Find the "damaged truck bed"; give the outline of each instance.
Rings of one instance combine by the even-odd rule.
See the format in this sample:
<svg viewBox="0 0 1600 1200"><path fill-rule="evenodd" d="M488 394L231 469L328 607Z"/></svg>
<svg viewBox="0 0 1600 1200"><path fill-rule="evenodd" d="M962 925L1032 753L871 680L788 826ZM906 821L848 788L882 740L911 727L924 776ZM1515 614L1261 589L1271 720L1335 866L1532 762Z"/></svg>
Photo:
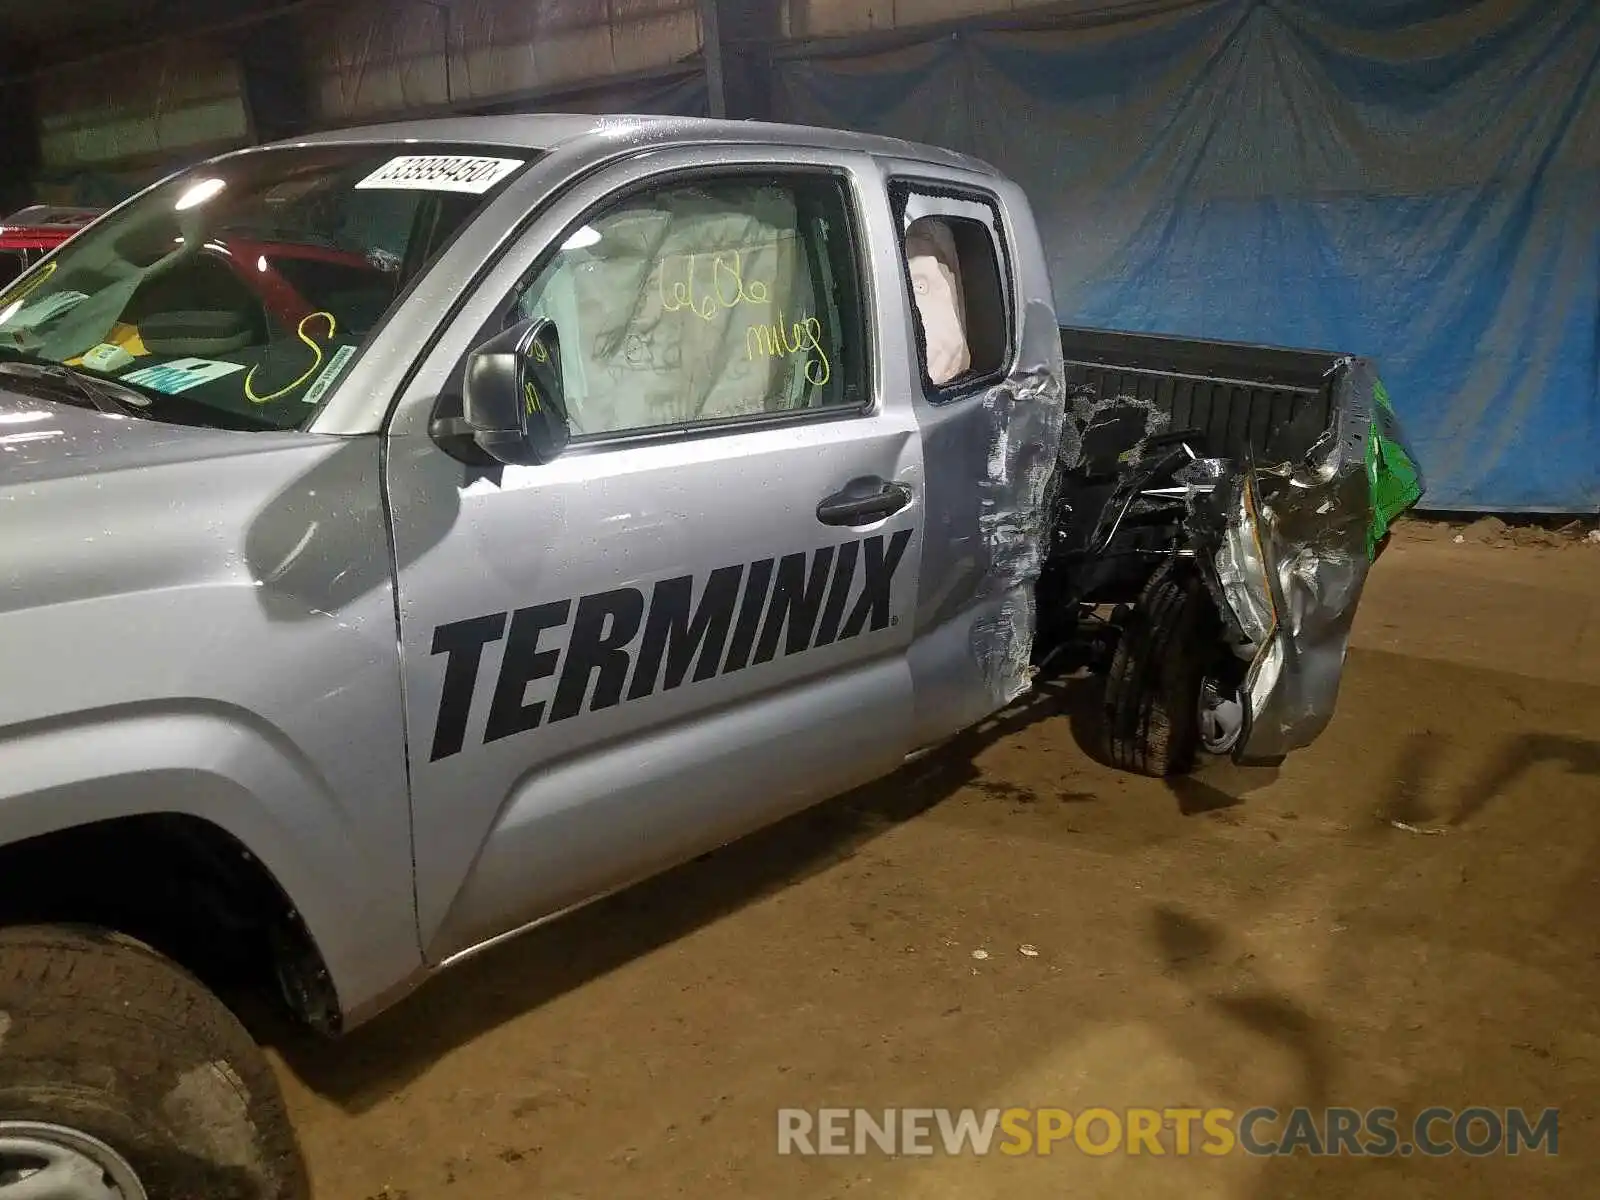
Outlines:
<svg viewBox="0 0 1600 1200"><path fill-rule="evenodd" d="M1420 501L1425 485L1372 362L1351 355L1062 328L1068 410L1049 508L1050 538L1039 587L1038 669L1093 669L1105 674L1103 753L1116 767L1154 775L1183 773L1203 754L1226 756L1241 764L1272 764L1318 737L1334 711L1350 631L1369 568L1386 544L1391 521Z"/></svg>

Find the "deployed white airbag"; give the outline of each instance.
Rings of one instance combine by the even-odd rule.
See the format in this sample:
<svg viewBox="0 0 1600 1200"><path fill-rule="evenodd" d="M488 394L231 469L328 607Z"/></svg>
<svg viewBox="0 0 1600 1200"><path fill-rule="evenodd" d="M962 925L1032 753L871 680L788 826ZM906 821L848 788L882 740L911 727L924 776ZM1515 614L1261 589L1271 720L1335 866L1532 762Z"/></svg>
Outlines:
<svg viewBox="0 0 1600 1200"><path fill-rule="evenodd" d="M905 235L905 249L910 271L914 297L926 339L927 369L930 382L941 386L962 375L971 367L971 356L966 334L966 318L958 255L953 235L947 223L936 218L925 217L912 222Z"/></svg>
<svg viewBox="0 0 1600 1200"><path fill-rule="evenodd" d="M523 313L553 318L560 332L565 393L575 431L592 434L789 410L810 403L833 370L827 350L837 336L819 307L805 262L794 199L779 188L754 185L746 189L720 189L715 199L690 188L663 193L599 219L594 232L564 250L535 293L524 299Z"/></svg>

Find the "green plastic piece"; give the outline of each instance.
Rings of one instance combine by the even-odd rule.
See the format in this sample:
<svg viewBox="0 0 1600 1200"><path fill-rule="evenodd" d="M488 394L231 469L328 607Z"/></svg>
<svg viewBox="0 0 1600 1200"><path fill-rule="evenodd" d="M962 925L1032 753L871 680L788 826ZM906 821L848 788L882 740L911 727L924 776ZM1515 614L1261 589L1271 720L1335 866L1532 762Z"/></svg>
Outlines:
<svg viewBox="0 0 1600 1200"><path fill-rule="evenodd" d="M1395 417L1387 391L1381 381L1374 381L1373 400L1382 411L1372 422L1366 456L1366 465L1371 497L1371 518L1367 535L1367 551L1370 562L1395 519L1419 502L1422 494L1419 469L1402 444L1384 435L1382 416Z"/></svg>

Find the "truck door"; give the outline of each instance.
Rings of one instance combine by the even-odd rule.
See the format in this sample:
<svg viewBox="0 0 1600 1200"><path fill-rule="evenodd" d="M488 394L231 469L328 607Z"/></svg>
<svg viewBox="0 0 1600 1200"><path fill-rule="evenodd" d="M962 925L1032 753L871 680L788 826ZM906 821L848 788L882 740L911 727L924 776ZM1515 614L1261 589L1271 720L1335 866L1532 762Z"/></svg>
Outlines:
<svg viewBox="0 0 1600 1200"><path fill-rule="evenodd" d="M401 399L390 433L386 487L394 528L416 847L418 914L427 958L435 963L632 881L895 768L913 747L913 688L908 660L923 535L923 484L916 412L904 388L884 386L868 250L890 239L889 209L869 160L810 161L788 149L742 160L721 150L709 165L705 153L657 152L587 178L542 212L468 296ZM433 418L458 414L465 360L473 347L528 315L555 322L572 446L541 467L500 467L428 432Z"/></svg>
<svg viewBox="0 0 1600 1200"><path fill-rule="evenodd" d="M888 186L903 278L903 301L914 344L903 386L913 396L923 445L927 537L920 568L912 661L918 745L937 743L1008 705L1030 686L1035 627L1034 590L1049 529L1045 501L1062 439L1064 398L1062 352L1042 246L1024 194L1008 180L975 172L922 179L915 164L892 164Z"/></svg>

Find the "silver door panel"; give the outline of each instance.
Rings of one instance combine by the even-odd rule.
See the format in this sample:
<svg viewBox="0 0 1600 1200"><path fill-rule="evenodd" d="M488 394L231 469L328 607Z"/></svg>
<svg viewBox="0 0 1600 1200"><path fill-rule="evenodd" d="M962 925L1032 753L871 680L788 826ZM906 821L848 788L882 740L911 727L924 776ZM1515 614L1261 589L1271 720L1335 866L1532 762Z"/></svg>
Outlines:
<svg viewBox="0 0 1600 1200"><path fill-rule="evenodd" d="M402 563L402 622L419 866L418 912L431 962L664 862L659 822L674 811L687 814L666 861L727 840L727 830L747 828L878 773L910 749L911 678L906 663L921 546L919 504L862 529L827 528L815 519L815 503L862 474L900 480L920 491L921 470L911 414L880 415L571 457L545 467L506 471L496 487L426 445L395 459L392 484L427 510L456 509L451 533L429 547L421 524L397 520L396 549ZM535 651L560 653L520 696L525 704L548 706L537 728L496 737L490 727L515 611L634 588L650 602L660 581L692 576L698 605L713 571L796 554L839 556L839 547L875 539L885 546L904 533L884 627L789 654L786 629L770 660L760 663L761 645L746 646L747 665L632 699L641 633L617 704L595 707L604 678L590 678L572 719L555 718L577 613L546 630ZM483 644L460 734L437 747L448 654L433 654L438 628L484 617L503 621L498 637ZM847 619L867 586L865 545L861 545L842 604ZM751 773L736 786L706 790L705 771L727 761ZM732 662L750 573L745 569L721 661ZM558 804L552 799L562 787L579 788Z"/></svg>
<svg viewBox="0 0 1600 1200"><path fill-rule="evenodd" d="M900 332L882 335L876 271L861 280L871 347L873 408L715 434L579 449L537 468L470 469L444 455L425 435L432 398L493 313L541 255L620 188L695 168L727 168L730 151L652 153L585 182L538 217L528 235L465 303L401 400L389 446L389 487L400 570L402 640L417 845L417 901L423 942L432 963L675 862L893 768L912 747L912 679L908 664L923 538L923 476L915 410L904 390L886 386L882 366ZM716 656L694 662L676 687L635 687L658 585L692 578L692 604L704 603L715 573L738 569L738 607ZM807 582L827 576L825 611L815 613L817 636L789 641L790 622L737 648L755 564L787 557ZM886 209L869 203L877 169L863 157L740 147L739 166L829 166L853 182L869 256L891 235ZM817 503L865 475L903 483L913 494L908 508L864 528L823 525ZM848 638L841 634L867 590L871 555L882 577L891 545L895 567L887 593ZM433 651L443 639L482 639L475 663L462 656L447 690L452 650ZM644 623L618 658L597 651L621 620ZM586 682L562 683L572 662L598 665ZM612 607L579 637L584 604ZM756 601L776 590L781 561L756 589ZM452 714L441 741L441 705Z"/></svg>
<svg viewBox="0 0 1600 1200"><path fill-rule="evenodd" d="M902 655L892 651L875 662L663 728L537 770L516 784L462 890L427 953L431 961L490 938L503 929L507 912L530 917L555 912L666 868L896 768L910 739L910 675ZM881 727L886 717L900 722L892 731ZM540 881L531 903L529 879ZM807 764L803 773L792 770L796 760Z"/></svg>

